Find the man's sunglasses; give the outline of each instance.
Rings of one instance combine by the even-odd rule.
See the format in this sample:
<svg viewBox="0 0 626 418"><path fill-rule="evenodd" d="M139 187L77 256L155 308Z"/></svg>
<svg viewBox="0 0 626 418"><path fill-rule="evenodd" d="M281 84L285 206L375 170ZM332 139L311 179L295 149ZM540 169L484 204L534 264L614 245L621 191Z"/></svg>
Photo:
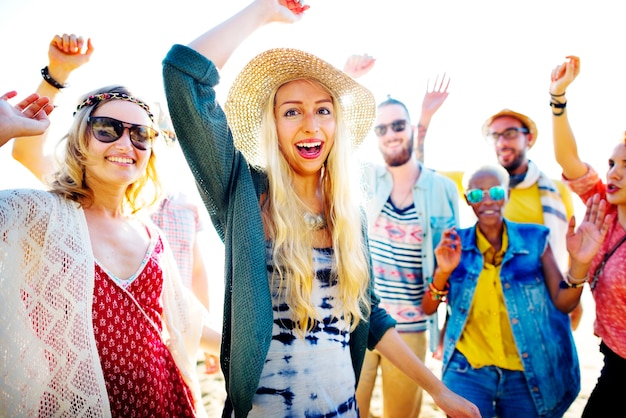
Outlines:
<svg viewBox="0 0 626 418"><path fill-rule="evenodd" d="M487 191L480 189L471 189L467 191L466 196L469 203L476 204L481 202L484 198L488 192L490 198L494 201L500 201L504 199L506 194L505 188L501 186L493 186Z"/></svg>
<svg viewBox="0 0 626 418"><path fill-rule="evenodd" d="M383 124L375 126L374 129L375 134L379 137L384 136L387 132L389 126L393 132L400 132L405 130L406 126L406 120L396 120L388 124Z"/></svg>
<svg viewBox="0 0 626 418"><path fill-rule="evenodd" d="M125 129L128 128L131 142L136 149L144 151L152 148L153 141L158 136L158 132L154 129L148 126L142 125L137 125L120 121L116 119L108 117L104 117L90 116L87 121L91 128L94 138L103 143L112 143L116 141L122 136Z"/></svg>

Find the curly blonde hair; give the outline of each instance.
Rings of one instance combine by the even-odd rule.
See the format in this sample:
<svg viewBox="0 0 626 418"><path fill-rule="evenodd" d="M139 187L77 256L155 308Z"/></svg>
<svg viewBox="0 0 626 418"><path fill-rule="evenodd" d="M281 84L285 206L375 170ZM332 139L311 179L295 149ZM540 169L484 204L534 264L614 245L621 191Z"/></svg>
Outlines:
<svg viewBox="0 0 626 418"><path fill-rule="evenodd" d="M68 132L61 140L65 142L65 147L60 167L53 176L50 185L50 190L87 207L93 203L93 192L85 182L85 168L87 163L88 147L91 136L88 121L89 116L102 104L110 100L101 100L92 105L80 106L75 113L73 121ZM157 172L157 158L153 147L151 151L145 173L136 181L128 186L125 193L125 204L129 209L131 213L136 213L142 209L151 207L160 200L162 187ZM79 103L84 103L87 98L104 93L118 93L133 96L129 89L120 85L113 85L94 90L81 97Z"/></svg>
<svg viewBox="0 0 626 418"><path fill-rule="evenodd" d="M264 109L261 135L265 158L265 168L268 174L269 190L267 197L262 203L263 218L269 238L273 243L273 263L272 284L284 297L291 309L297 333L302 335L319 321L316 309L311 300L314 276L313 255L313 235L304 218L307 209L304 203L298 198L292 183L292 170L279 148L274 113L274 103L276 91L274 91ZM325 201L325 215L332 240L332 246L335 256L331 274L339 287L339 300L335 307L334 317L343 318L353 330L358 323L369 316L370 302L368 291L370 277L369 260L366 255L366 243L363 236L358 179L354 177L358 170L354 168L353 150L347 129L342 120L342 110L337 98L329 91L335 104L336 131L334 145L322 170L321 182ZM327 91L326 87L311 79Z"/></svg>

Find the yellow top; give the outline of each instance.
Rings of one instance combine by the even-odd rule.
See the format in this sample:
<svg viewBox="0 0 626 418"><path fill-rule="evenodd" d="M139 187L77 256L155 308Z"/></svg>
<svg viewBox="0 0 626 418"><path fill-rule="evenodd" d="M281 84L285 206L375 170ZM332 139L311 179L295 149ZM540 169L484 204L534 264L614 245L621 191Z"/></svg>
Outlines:
<svg viewBox="0 0 626 418"><path fill-rule="evenodd" d="M469 315L463 331L456 347L467 359L474 369L486 366L494 366L509 370L524 371L523 366L515 344L504 299L500 278L501 264L508 245L508 235L505 227L502 238L502 248L497 252L484 236L477 227L476 231L478 248L483 255L484 263L478 281Z"/></svg>
<svg viewBox="0 0 626 418"><path fill-rule="evenodd" d="M543 210L540 204L536 204L540 201L540 196L538 184L536 183L532 186L525 189L510 189L510 198L505 207L504 216L507 219L515 222L544 224ZM565 209L568 221L574 213L573 203L571 193L565 184L554 179L553 181L560 195L555 197L563 202Z"/></svg>

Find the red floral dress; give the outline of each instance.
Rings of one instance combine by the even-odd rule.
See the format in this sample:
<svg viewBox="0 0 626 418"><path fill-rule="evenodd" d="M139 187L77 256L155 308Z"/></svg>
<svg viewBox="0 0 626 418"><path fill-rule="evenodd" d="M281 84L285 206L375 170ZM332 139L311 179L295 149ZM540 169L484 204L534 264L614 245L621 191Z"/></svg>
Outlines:
<svg viewBox="0 0 626 418"><path fill-rule="evenodd" d="M182 377L171 354L161 338L162 325L161 318L162 311L161 296L163 280L159 259L163 251L163 245L158 234L154 233L152 241L142 264L134 276L123 281L116 278L96 262L93 307L93 324L97 347L104 375L111 411L113 417L195 417L195 412L192 394Z"/></svg>

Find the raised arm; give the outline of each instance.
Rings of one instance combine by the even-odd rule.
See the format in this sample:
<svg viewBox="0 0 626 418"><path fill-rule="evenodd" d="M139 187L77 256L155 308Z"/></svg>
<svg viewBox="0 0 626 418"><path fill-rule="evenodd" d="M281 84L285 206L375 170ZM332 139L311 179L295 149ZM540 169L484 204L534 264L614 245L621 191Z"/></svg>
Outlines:
<svg viewBox="0 0 626 418"><path fill-rule="evenodd" d="M551 75L551 82L549 91L550 95L550 105L552 110L553 136L553 143L555 156L557 163L561 166L564 176L568 179L577 179L587 173L587 165L579 158L575 137L569 122L566 104L567 104L566 93L567 89L580 72L580 61L578 57L574 56L566 56L567 60L553 69Z"/></svg>
<svg viewBox="0 0 626 418"><path fill-rule="evenodd" d="M52 106L62 88L67 87L67 82L73 71L88 62L93 52L93 47L90 40L73 34L55 35L50 43L48 53L49 63L42 71L42 79L36 91L38 95L48 97ZM53 155L46 151L46 144L47 134L43 133L34 136L18 138L14 142L12 152L13 158L30 170L38 179L43 180L46 175L50 174L56 170L56 163Z"/></svg>
<svg viewBox="0 0 626 418"><path fill-rule="evenodd" d="M417 136L414 145L416 157L423 163L425 159L424 145L427 132L432 118L448 97L448 88L450 83L450 79L445 73L440 77L438 74L431 88L430 80L427 81L426 91L423 98L421 112L417 127Z"/></svg>
<svg viewBox="0 0 626 418"><path fill-rule="evenodd" d="M282 22L291 23L300 19L302 13L309 6L302 6L299 0L255 0L245 8L222 23L206 32L191 42L188 46L212 61L218 69L221 69L238 46L250 35L265 24L272 22Z"/></svg>

